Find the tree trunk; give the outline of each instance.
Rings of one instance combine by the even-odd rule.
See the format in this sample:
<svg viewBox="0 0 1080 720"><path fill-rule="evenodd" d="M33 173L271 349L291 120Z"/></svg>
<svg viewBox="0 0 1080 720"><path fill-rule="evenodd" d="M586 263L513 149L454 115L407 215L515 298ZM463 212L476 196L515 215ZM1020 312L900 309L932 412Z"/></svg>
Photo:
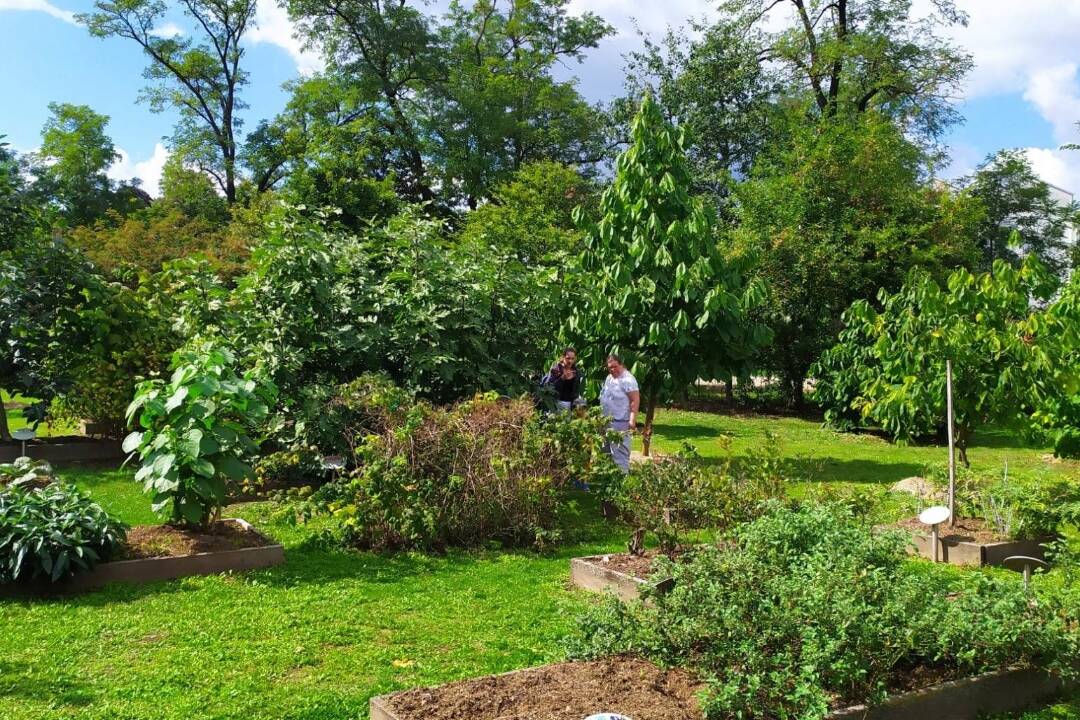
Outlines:
<svg viewBox="0 0 1080 720"><path fill-rule="evenodd" d="M965 428L961 426L957 426L956 431L956 447L959 459L965 468L970 468L970 464L967 453L967 449L970 432Z"/></svg>
<svg viewBox="0 0 1080 720"><path fill-rule="evenodd" d="M724 384L725 399L730 409L734 407L735 402L734 397L734 377L730 375Z"/></svg>
<svg viewBox="0 0 1080 720"><path fill-rule="evenodd" d="M6 408L2 407L4 403L0 402L0 440L9 441L12 439L11 437L7 420L7 413ZM0 399L2 399L2 395L0 395Z"/></svg>
<svg viewBox="0 0 1080 720"><path fill-rule="evenodd" d="M643 443L643 455L649 458L651 450L651 441L653 429L653 423L658 394L658 388L650 388L646 401L646 412L645 427L642 435Z"/></svg>
<svg viewBox="0 0 1080 720"><path fill-rule="evenodd" d="M791 403L795 410L803 410L805 407L805 398L804 393L805 377L801 374L794 374L788 378Z"/></svg>
<svg viewBox="0 0 1080 720"><path fill-rule="evenodd" d="M645 527L639 527L634 531L628 544L628 553L635 556L640 556L644 554L644 539L646 531Z"/></svg>

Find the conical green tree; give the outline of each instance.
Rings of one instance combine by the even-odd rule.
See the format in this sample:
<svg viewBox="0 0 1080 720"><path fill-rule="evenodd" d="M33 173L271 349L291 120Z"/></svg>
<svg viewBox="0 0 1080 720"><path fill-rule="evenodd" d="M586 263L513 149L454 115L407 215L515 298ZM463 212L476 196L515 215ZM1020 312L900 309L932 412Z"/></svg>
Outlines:
<svg viewBox="0 0 1080 720"><path fill-rule="evenodd" d="M579 273L575 279L575 294L582 298L566 322L565 335L577 343L589 367L601 367L608 352L621 354L640 384L645 415L644 452L648 455L656 404L666 396L685 390L698 379L713 379L743 373L755 349L768 339L768 329L748 322L747 311L762 300L761 288L747 282L738 261L726 261L718 244L713 219L702 199L691 196L691 179L681 133L665 120L656 102L647 94L632 125L630 146L617 160L615 179L602 195L598 221L582 225L587 235Z"/></svg>

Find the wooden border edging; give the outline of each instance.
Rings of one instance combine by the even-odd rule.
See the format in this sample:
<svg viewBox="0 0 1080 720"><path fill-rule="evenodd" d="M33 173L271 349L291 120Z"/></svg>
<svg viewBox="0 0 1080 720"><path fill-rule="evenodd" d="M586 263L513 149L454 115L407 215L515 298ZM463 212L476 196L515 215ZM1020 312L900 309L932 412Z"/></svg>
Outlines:
<svg viewBox="0 0 1080 720"><path fill-rule="evenodd" d="M1015 540L987 543L962 540L943 536L939 538L940 550L939 559L950 564L965 566L994 566L1003 564L1004 559L1015 554L1044 559L1044 550L1042 543L1048 542L1051 538ZM919 555L929 559L933 559L933 550L931 536L917 532L911 532L911 537Z"/></svg>
<svg viewBox="0 0 1080 720"><path fill-rule="evenodd" d="M1046 704L1061 694L1064 688L1062 680L1046 672L1028 668L1011 668L943 683L926 688L889 697L880 705L869 707L863 705L850 707L830 713L825 720L975 720L983 715L1014 712Z"/></svg>
<svg viewBox="0 0 1080 720"><path fill-rule="evenodd" d="M862 705L835 710L827 715L825 720L975 720L983 714L1013 712L1047 704L1061 694L1064 689L1063 681L1045 672L1027 668L1010 668L932 686L924 689L891 696L880 705L869 707ZM401 717L392 710L390 701L398 692L372 697L369 702L370 720L421 720L413 717ZM486 676L492 678L544 669L539 667ZM477 718L474 720L494 720L490 718Z"/></svg>
<svg viewBox="0 0 1080 720"><path fill-rule="evenodd" d="M603 565L602 556L598 555L579 558L572 558L570 562L571 570L571 582L578 587L591 591L597 592L612 591L622 600L634 600L639 598L643 587L647 586L648 582L641 578L608 568Z"/></svg>
<svg viewBox="0 0 1080 720"><path fill-rule="evenodd" d="M96 588L112 582L123 582L140 584L197 575L209 575L232 571L246 571L274 566L284 562L284 550L281 544L273 543L265 546L203 553L174 557L147 558L109 562L99 565L91 572L73 577L69 585L72 591L81 591ZM246 530L258 534L270 543L271 541L242 519L234 518L221 521L236 523Z"/></svg>
<svg viewBox="0 0 1080 720"><path fill-rule="evenodd" d="M35 460L44 460L54 464L73 462L111 460L119 460L125 457L120 441L108 439L99 440L93 439L81 439L70 442L43 442L37 441L27 442L25 454ZM20 443L2 443L0 447L0 463L10 463L22 455L22 447Z"/></svg>
<svg viewBox="0 0 1080 720"><path fill-rule="evenodd" d="M181 556L132 559L101 563L89 572L76 575L65 582L53 585L47 584L0 586L0 596L33 597L78 593L96 589L113 582L141 584L193 576L245 571L275 566L284 563L284 547L268 538L242 519L233 518L220 521L239 524L243 528L264 538L268 544L263 546L192 554Z"/></svg>

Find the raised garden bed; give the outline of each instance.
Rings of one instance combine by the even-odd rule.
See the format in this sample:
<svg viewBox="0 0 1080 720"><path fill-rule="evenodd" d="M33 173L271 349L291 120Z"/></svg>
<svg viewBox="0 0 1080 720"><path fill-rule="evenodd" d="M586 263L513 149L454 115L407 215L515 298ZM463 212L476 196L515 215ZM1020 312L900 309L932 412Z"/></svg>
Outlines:
<svg viewBox="0 0 1080 720"><path fill-rule="evenodd" d="M140 584L196 575L203 575L252 570L274 566L284 562L283 546L268 538L242 519L220 520L212 533L192 533L165 526L140 526L132 529L119 559L101 564L88 573L79 574L62 583L0 586L0 593L8 596L74 593L90 590L115 582Z"/></svg>
<svg viewBox="0 0 1080 720"><path fill-rule="evenodd" d="M944 524L940 527L938 560L956 565L975 566L1002 565L1006 557L1020 555L1044 559L1044 549L1041 544L1048 542L1051 538L1025 539L1007 539L987 529L983 521L964 519L959 519L955 528ZM910 532L917 555L933 559L933 545L930 530L913 519L898 524L900 528Z"/></svg>
<svg viewBox="0 0 1080 720"><path fill-rule="evenodd" d="M635 720L703 720L695 696L700 687L688 673L679 669L663 670L645 660L618 657L595 661L563 663L375 697L370 700L370 720L578 720L600 712L620 713ZM834 710L825 720L974 720L982 714L1012 712L1049 703L1063 691L1062 681L1032 669L1008 669L899 694L874 707L855 706Z"/></svg>
<svg viewBox="0 0 1080 720"><path fill-rule="evenodd" d="M26 443L26 455L36 460L46 460L55 464L89 461L118 460L125 456L119 440L92 438L80 436L58 436L60 437L39 438ZM23 454L21 442L2 442L0 446L0 463L10 463Z"/></svg>
<svg viewBox="0 0 1080 720"><path fill-rule="evenodd" d="M571 559L571 582L580 588L596 592L611 591L623 600L639 599L642 589L648 586L655 552L641 557L632 556L627 553L591 556Z"/></svg>

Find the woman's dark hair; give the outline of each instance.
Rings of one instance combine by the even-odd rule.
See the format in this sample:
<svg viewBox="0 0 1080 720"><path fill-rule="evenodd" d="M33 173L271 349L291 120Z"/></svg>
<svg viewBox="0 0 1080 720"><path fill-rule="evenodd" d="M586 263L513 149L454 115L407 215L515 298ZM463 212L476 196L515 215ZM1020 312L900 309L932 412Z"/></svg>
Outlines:
<svg viewBox="0 0 1080 720"><path fill-rule="evenodd" d="M612 353L607 356L607 360L613 360L620 365L624 365L622 358L617 353Z"/></svg>
<svg viewBox="0 0 1080 720"><path fill-rule="evenodd" d="M565 355L572 352L576 355L577 353L576 349L573 347L566 347L562 352L562 356L566 356Z"/></svg>

